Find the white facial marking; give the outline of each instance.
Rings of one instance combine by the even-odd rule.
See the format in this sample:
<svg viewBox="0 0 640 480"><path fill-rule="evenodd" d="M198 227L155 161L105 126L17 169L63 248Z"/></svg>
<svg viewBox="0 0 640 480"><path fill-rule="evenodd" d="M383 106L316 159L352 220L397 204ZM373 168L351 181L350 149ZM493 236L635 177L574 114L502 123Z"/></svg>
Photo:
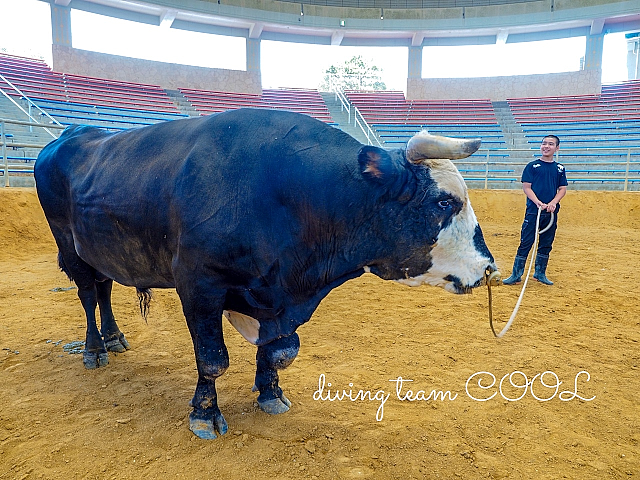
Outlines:
<svg viewBox="0 0 640 480"><path fill-rule="evenodd" d="M255 345L256 345L259 338L259 329L260 325L258 321L252 317L233 311L224 310L223 314L231 324L246 340Z"/></svg>
<svg viewBox="0 0 640 480"><path fill-rule="evenodd" d="M430 174L441 191L448 192L451 196L463 202L463 207L459 213L452 218L448 226L440 231L435 245L430 252L432 259L432 266L428 271L420 275L397 280L400 283L410 286L418 286L424 284L443 287L448 291L456 293L456 289L452 282L443 279L450 275L457 277L464 286L472 286L484 277L485 269L489 259L477 250L474 243L475 230L478 223L467 194L466 184L452 162L448 160L430 160L424 162L430 166Z"/></svg>
<svg viewBox="0 0 640 480"><path fill-rule="evenodd" d="M468 200L467 187L461 175L453 163L447 159L424 159L420 162L429 168L429 173L431 177L437 184L439 190L450 193L453 196L465 202Z"/></svg>

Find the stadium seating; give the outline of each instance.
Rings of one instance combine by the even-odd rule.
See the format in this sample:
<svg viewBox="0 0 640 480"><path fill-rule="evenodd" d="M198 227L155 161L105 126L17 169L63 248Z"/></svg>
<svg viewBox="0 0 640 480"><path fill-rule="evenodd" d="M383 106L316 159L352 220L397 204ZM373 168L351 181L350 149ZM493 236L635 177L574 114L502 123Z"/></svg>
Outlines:
<svg viewBox="0 0 640 480"><path fill-rule="evenodd" d="M403 92L393 91L359 91L351 90L345 92L345 96L358 110L385 146L398 147L405 145L410 138L421 130L426 129L432 134L460 138L481 138L483 150L476 153L467 160L455 162L466 181L485 182L489 180L510 184L516 179L514 166L508 164L510 154L506 147L505 137L495 115L491 101L486 99L458 100L406 100Z"/></svg>
<svg viewBox="0 0 640 480"><path fill-rule="evenodd" d="M405 124L414 125L451 124L496 125L497 123L492 104L490 100L415 100L409 101L405 100L403 92L385 91L346 91L345 94L351 103L356 106L367 122L371 124Z"/></svg>
<svg viewBox="0 0 640 480"><path fill-rule="evenodd" d="M306 114L327 123L333 123L333 120L323 99L317 90L293 89L264 89L261 95L180 88L180 92L200 114L204 115L243 107L264 108L283 109Z"/></svg>
<svg viewBox="0 0 640 480"><path fill-rule="evenodd" d="M640 82L626 82L625 84L603 85L601 95L591 95L509 99L508 102L516 122L521 125L525 135L531 143L538 143L541 131L554 132L563 138L563 148L571 148L640 147Z"/></svg>
<svg viewBox="0 0 640 480"><path fill-rule="evenodd" d="M567 168L570 183L588 183L597 184L625 182L625 176L630 183L638 183L638 160L640 156L640 81L629 81L621 84L603 85L600 95L590 95L509 99L508 102L514 117L523 130L523 134L533 150L537 150L541 136L550 133L557 134L561 139L559 159Z"/></svg>
<svg viewBox="0 0 640 480"><path fill-rule="evenodd" d="M121 129L150 124L183 116L162 88L154 85L148 85L53 72L44 61L0 54L0 72L19 92L0 80L0 88L27 106L26 97L62 124L80 123L101 126L111 129Z"/></svg>
<svg viewBox="0 0 640 480"><path fill-rule="evenodd" d="M536 155L541 137L553 132L562 138L560 160L568 167L570 182L584 184L640 183L640 80L611 85L604 85L599 95L553 96L538 98L516 98L494 104L487 99L435 100L407 100L401 91L345 91L346 98L359 112L383 144L389 147L401 146L423 128L434 134L460 138L482 138L482 149L470 158L455 162L468 182L501 182L505 186L518 183L523 165ZM204 115L242 107L285 109L307 114L327 123L336 125L319 91L307 89L264 89L262 95L182 88L177 91L166 91L157 86L55 72L42 60L0 54L0 72L7 81L0 79L0 88L34 115L41 113L27 104L26 97L62 125L74 123L95 125L114 130L129 128L192 115ZM14 164L33 163L36 152L20 147L19 128L14 122L7 138L11 153L7 159ZM0 95L0 101L10 110L16 107ZM43 117L46 124L52 121Z"/></svg>
<svg viewBox="0 0 640 480"><path fill-rule="evenodd" d="M482 138L483 147L497 150L506 148L504 136L498 123L490 100L406 100L402 91L345 91L346 97L360 112L364 118L371 126L384 144L391 146L406 144L410 137L422 129L427 129L430 133L461 138ZM491 156L508 156L507 152L493 151Z"/></svg>
<svg viewBox="0 0 640 480"><path fill-rule="evenodd" d="M1 88L28 107L25 96L63 125L75 123L96 125L115 130L129 128L187 116L180 112L166 91L159 86L134 83L55 72L42 60L0 54L0 72L19 92L4 82L0 83ZM265 89L261 95L186 89L178 90L199 114L208 114L235 108L246 107L285 109L307 114L327 123L333 123L330 113L319 92L315 90L297 89Z"/></svg>

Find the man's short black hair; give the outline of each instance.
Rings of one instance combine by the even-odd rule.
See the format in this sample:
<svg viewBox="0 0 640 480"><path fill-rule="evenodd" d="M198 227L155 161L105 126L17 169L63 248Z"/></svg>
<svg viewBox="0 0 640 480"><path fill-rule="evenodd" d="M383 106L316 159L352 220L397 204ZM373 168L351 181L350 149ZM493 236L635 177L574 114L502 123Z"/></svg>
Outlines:
<svg viewBox="0 0 640 480"><path fill-rule="evenodd" d="M545 135L547 136L543 137L543 141L546 138L551 138L555 139L556 145L556 147L558 147L560 143L560 138L555 135L549 134L551 135Z"/></svg>

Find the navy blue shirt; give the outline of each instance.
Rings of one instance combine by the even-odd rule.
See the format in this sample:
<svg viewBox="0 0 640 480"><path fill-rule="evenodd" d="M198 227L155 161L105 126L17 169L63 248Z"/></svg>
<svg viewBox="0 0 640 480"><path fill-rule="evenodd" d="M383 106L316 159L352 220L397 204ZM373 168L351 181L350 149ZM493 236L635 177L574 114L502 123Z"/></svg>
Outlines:
<svg viewBox="0 0 640 480"><path fill-rule="evenodd" d="M561 164L556 162L544 162L540 158L527 164L522 174L521 181L530 183L533 191L539 200L546 204L553 200L557 192L559 187L568 185L566 177L565 167ZM538 208L527 196L527 212L532 213L537 213ZM558 211L560 207L558 203L557 207Z"/></svg>

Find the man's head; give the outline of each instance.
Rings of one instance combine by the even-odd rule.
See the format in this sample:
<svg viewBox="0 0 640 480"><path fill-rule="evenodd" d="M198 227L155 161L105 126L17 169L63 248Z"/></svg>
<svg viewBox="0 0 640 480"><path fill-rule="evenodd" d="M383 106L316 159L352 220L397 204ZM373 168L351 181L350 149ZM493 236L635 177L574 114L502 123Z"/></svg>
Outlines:
<svg viewBox="0 0 640 480"><path fill-rule="evenodd" d="M555 144L558 148L559 147L560 141L559 137L558 137L555 135L547 135L543 138L543 142L547 139L553 139L555 140Z"/></svg>
<svg viewBox="0 0 640 480"><path fill-rule="evenodd" d="M560 141L558 137L554 135L546 135L542 140L541 146L540 148L543 158L549 161L554 159L552 158L558 150Z"/></svg>

